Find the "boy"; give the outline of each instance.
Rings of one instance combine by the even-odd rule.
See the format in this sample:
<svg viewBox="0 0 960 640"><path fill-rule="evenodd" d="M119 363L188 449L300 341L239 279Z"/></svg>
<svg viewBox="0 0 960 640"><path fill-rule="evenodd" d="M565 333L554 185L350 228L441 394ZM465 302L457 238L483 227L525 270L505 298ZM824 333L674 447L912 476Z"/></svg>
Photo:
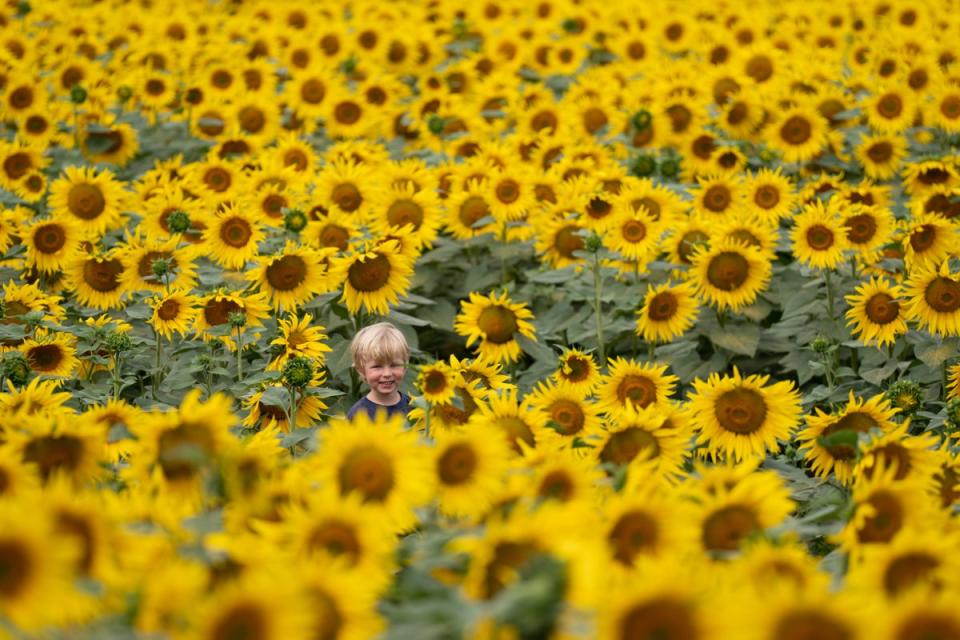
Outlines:
<svg viewBox="0 0 960 640"><path fill-rule="evenodd" d="M354 367L362 380L369 385L370 391L350 408L347 414L348 419L352 419L357 413L363 411L373 420L378 411L385 411L388 417L399 414L405 417L409 409L409 397L398 390L404 375L409 356L409 348L403 335L393 324L382 322L362 328L351 341L351 353Z"/></svg>

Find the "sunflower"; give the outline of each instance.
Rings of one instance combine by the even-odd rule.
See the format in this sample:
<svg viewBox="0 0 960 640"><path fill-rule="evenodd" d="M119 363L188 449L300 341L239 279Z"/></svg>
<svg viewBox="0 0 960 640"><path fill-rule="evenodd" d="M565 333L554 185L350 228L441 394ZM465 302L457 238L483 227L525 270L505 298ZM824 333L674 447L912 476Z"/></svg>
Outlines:
<svg viewBox="0 0 960 640"><path fill-rule="evenodd" d="M247 279L259 285L261 291L269 296L275 309L282 308L288 312L294 310L320 293L324 293L330 290L330 278L317 250L297 245L289 240L279 253L271 256L257 256L258 266L246 274Z"/></svg>
<svg viewBox="0 0 960 640"><path fill-rule="evenodd" d="M227 324L232 313L240 313L244 315L244 326L250 328L262 326L263 322L270 314L270 303L265 293L231 293L221 289L205 296L200 301L200 312L196 315L195 329L203 335L204 341L214 338L208 330ZM228 335L219 335L219 339L232 350L237 347Z"/></svg>
<svg viewBox="0 0 960 640"><path fill-rule="evenodd" d="M596 463L615 467L628 465L628 476L647 477L663 480L672 481L682 476L689 435L675 426L672 417L677 413L673 405L650 405L647 409L638 411L633 409L623 410L609 420L594 450Z"/></svg>
<svg viewBox="0 0 960 640"><path fill-rule="evenodd" d="M551 377L556 383L566 383L572 388L580 390L589 395L600 381L599 367L591 354L575 348L566 350L560 355L558 367Z"/></svg>
<svg viewBox="0 0 960 640"><path fill-rule="evenodd" d="M845 443L836 443L828 441L829 437L839 432L866 433L875 428L883 432L889 431L894 428L893 418L897 411L881 393L868 399L855 398L851 391L848 402L840 412L835 414L828 414L819 409L815 409L815 413L806 417L806 425L797 435L801 451L809 462L811 469L818 477L825 478L832 472L839 483L846 485L852 482L854 465L858 454L858 448Z"/></svg>
<svg viewBox="0 0 960 640"><path fill-rule="evenodd" d="M355 576L335 564L308 565L303 576L304 603L310 613L309 632L306 637L359 640L379 635L386 623L377 611L377 602L380 591L365 576Z"/></svg>
<svg viewBox="0 0 960 640"><path fill-rule="evenodd" d="M288 580L280 580L262 570L252 570L244 573L214 591L205 599L195 604L192 614L194 638L201 640L244 637L265 640L276 640L293 637L307 637L311 618L307 608L307 601L303 593L295 587L296 583Z"/></svg>
<svg viewBox="0 0 960 640"><path fill-rule="evenodd" d="M446 215L444 219L444 225L455 238L462 240L466 240L492 231L494 223L491 196L486 185L471 182L448 197L446 203Z"/></svg>
<svg viewBox="0 0 960 640"><path fill-rule="evenodd" d="M48 161L44 159L39 149L22 142L0 144L0 184L8 190L12 190L15 184L19 182L28 174L45 168Z"/></svg>
<svg viewBox="0 0 960 640"><path fill-rule="evenodd" d="M477 349L480 357L498 361L514 362L520 358L521 348L517 340L518 335L535 341L535 327L529 322L533 317L525 303L513 303L505 290L500 295L493 293L486 296L471 291L468 301L461 301L461 311L456 318L454 328L457 333L467 338L467 347L479 341Z"/></svg>
<svg viewBox="0 0 960 640"><path fill-rule="evenodd" d="M865 436L864 441L859 447L860 456L854 468L855 483L862 478L870 479L879 471L894 468L893 480L909 478L917 481L922 484L934 484L934 476L940 469L940 458L936 450L939 444L938 438L930 433L912 435L908 433L909 421L908 420L881 434L872 433Z"/></svg>
<svg viewBox="0 0 960 640"><path fill-rule="evenodd" d="M954 188L960 185L960 175L953 163L947 163L941 160L929 160L909 163L904 167L902 174L905 190L911 195L923 193L940 188Z"/></svg>
<svg viewBox="0 0 960 640"><path fill-rule="evenodd" d="M913 217L904 231L905 264L910 271L920 268L936 268L951 255L955 254L958 248L958 233L956 225L952 222L936 214L928 213L923 213Z"/></svg>
<svg viewBox="0 0 960 640"><path fill-rule="evenodd" d="M579 512L584 516L591 511L599 496L599 488L604 479L603 473L590 458L584 456L576 449L565 447L557 442L542 444L535 450L525 451L524 462L532 473L525 492L527 497L539 505L546 503L551 506L562 505L565 511L572 517Z"/></svg>
<svg viewBox="0 0 960 640"><path fill-rule="evenodd" d="M742 200L742 206L765 221L773 223L778 221L791 213L797 201L794 185L788 177L783 175L779 167L774 170L762 169L756 173L750 173L745 179L741 190Z"/></svg>
<svg viewBox="0 0 960 640"><path fill-rule="evenodd" d="M622 411L632 409L642 409L652 406L659 406L667 403L677 381L677 377L666 373L667 365L640 364L617 356L608 362L608 373L603 377L597 390L598 407L609 415L618 415Z"/></svg>
<svg viewBox="0 0 960 640"><path fill-rule="evenodd" d="M391 185L371 192L371 205L374 230L381 235L400 233L414 237L416 248L429 247L436 237L441 221L438 198L435 192L424 189L417 190L410 182L397 186Z"/></svg>
<svg viewBox="0 0 960 640"><path fill-rule="evenodd" d="M739 182L733 175L712 175L707 177L697 179L698 185L695 189L692 189L693 201L692 205L694 214L711 221L721 219L727 216L738 207L743 196Z"/></svg>
<svg viewBox="0 0 960 640"><path fill-rule="evenodd" d="M756 248L736 240L724 240L715 242L708 248L702 248L693 255L691 261L691 281L696 284L699 295L719 310L729 309L736 311L742 307L753 303L769 281L772 269L770 260Z"/></svg>
<svg viewBox="0 0 960 640"><path fill-rule="evenodd" d="M907 155L907 141L903 136L892 134L869 134L862 137L855 150L855 156L861 165L866 176L875 180L887 180L893 178L897 174L901 164Z"/></svg>
<svg viewBox="0 0 960 640"><path fill-rule="evenodd" d="M267 365L267 370L282 370L283 366L290 358L299 357L305 357L311 359L318 368L323 366L326 353L331 351L330 347L325 343L328 337L324 332L324 326L311 326L313 319L312 314L306 314L300 319L295 313L285 318L278 320L278 328L280 335L270 343L271 347L276 347L282 351Z"/></svg>
<svg viewBox="0 0 960 640"><path fill-rule="evenodd" d="M589 399L583 391L575 388L566 383L548 383L540 382L534 389L532 394L528 397L530 404L536 411L536 422L531 424L534 436L539 446L542 441L548 444L561 443L569 445L578 439L585 442L589 441L597 436L601 427L598 406Z"/></svg>
<svg viewBox="0 0 960 640"><path fill-rule="evenodd" d="M243 402L243 407L249 411L240 424L249 429L259 429L261 433L266 430L277 430L283 433L289 433L291 429L289 417L288 400L289 392L279 383L266 385L249 395ZM298 403L294 428L308 428L320 422L323 413L327 406L318 396L307 393ZM318 369L308 386L319 387L324 383L325 375L322 369ZM274 404L277 400L268 400L270 396L275 397L279 392L284 401L280 404Z"/></svg>
<svg viewBox="0 0 960 640"><path fill-rule="evenodd" d="M907 299L905 314L906 319L917 322L920 327L935 334L950 336L960 335L960 276L956 276L950 271L949 262L945 261L940 268L920 268L912 272L904 288L904 294Z"/></svg>
<svg viewBox="0 0 960 640"><path fill-rule="evenodd" d="M743 91L738 91L730 94L726 101L722 106L722 111L718 122L720 126L735 138L751 140L756 138L758 129L766 120L768 115L761 99Z"/></svg>
<svg viewBox="0 0 960 640"><path fill-rule="evenodd" d="M765 129L765 141L771 148L781 153L785 162L798 163L810 160L820 153L827 141L828 123L815 109L799 106L783 110L776 120Z"/></svg>
<svg viewBox="0 0 960 640"><path fill-rule="evenodd" d="M453 399L457 380L460 374L444 361L438 361L429 364L420 366L415 385L426 401L430 403L443 404L449 403Z"/></svg>
<svg viewBox="0 0 960 640"><path fill-rule="evenodd" d="M53 181L50 186L49 206L55 218L65 218L73 221L89 236L99 236L109 229L117 228L122 219L121 213L125 205L125 195L120 184L108 169L96 174L91 168L75 167L65 168L63 176Z"/></svg>
<svg viewBox="0 0 960 640"><path fill-rule="evenodd" d="M440 512L452 517L477 518L488 511L495 496L499 493L509 462L507 442L492 426L475 426L463 432L435 432L434 466L436 475L437 496Z"/></svg>
<svg viewBox="0 0 960 640"><path fill-rule="evenodd" d="M633 210L627 206L615 211L610 221L608 229L601 236L604 245L612 251L616 252L625 259L644 263L658 252L660 238L664 230L662 222L655 221L647 210L642 207L637 210Z"/></svg>
<svg viewBox="0 0 960 640"><path fill-rule="evenodd" d="M763 455L778 448L778 440L787 440L800 421L800 396L791 381L780 381L768 386L769 375L751 375L744 378L735 367L732 377L711 374L707 381L696 379L693 383L693 391L688 400L692 423L699 430L698 443L706 445L708 455L715 457L731 458L738 461Z"/></svg>
<svg viewBox="0 0 960 640"><path fill-rule="evenodd" d="M351 422L335 419L322 436L322 446L315 457L318 479L344 496L356 492L368 504L378 508L393 530L398 532L408 530L417 520L412 508L424 504L433 494L434 481L430 465L426 463L426 450L417 444L417 432L404 430L402 415L391 419L372 421L361 413Z"/></svg>
<svg viewBox="0 0 960 640"><path fill-rule="evenodd" d="M944 83L933 92L933 104L929 110L931 116L930 124L951 134L960 133L960 90L955 86L949 83Z"/></svg>
<svg viewBox="0 0 960 640"><path fill-rule="evenodd" d="M225 268L236 269L243 269L248 262L257 256L259 242L265 238L259 218L231 204L218 212L203 232L203 239L210 252L210 258Z"/></svg>
<svg viewBox="0 0 960 640"><path fill-rule="evenodd" d="M81 304L103 310L119 307L123 304L121 300L125 293L122 276L124 268L120 255L114 249L105 254L99 255L80 255L72 259L66 266L65 270L69 289L73 290L76 298Z"/></svg>
<svg viewBox="0 0 960 640"><path fill-rule="evenodd" d="M83 235L78 225L68 218L41 218L22 228L21 234L26 250L27 263L43 273L54 273L63 269L76 257Z"/></svg>
<svg viewBox="0 0 960 640"><path fill-rule="evenodd" d="M745 640L763 640L775 638L779 640L799 640L805 638L843 638L847 640L865 640L876 637L870 628L872 622L869 599L850 590L832 593L827 589L811 589L791 590L767 589L760 596L764 606L742 603L741 627L748 631L744 634Z"/></svg>
<svg viewBox="0 0 960 640"><path fill-rule="evenodd" d="M38 329L34 337L25 339L18 349L28 361L32 370L40 375L55 377L70 377L79 363L76 356L75 339L69 334L57 332L49 333L45 330Z"/></svg>
<svg viewBox="0 0 960 640"><path fill-rule="evenodd" d="M118 247L124 267L122 278L123 287L130 293L145 291L160 293L173 288L189 290L195 286L197 277L194 259L196 252L192 246L180 247L175 237L162 241L150 241L142 242L139 237L133 237L125 244ZM156 270L158 261L164 265L164 272L159 276Z"/></svg>
<svg viewBox="0 0 960 640"><path fill-rule="evenodd" d="M802 212L794 217L794 225L790 233L794 254L798 262L815 269L834 269L845 259L844 251L849 248L846 231L839 217L822 205L819 201L806 206Z"/></svg>
<svg viewBox="0 0 960 640"><path fill-rule="evenodd" d="M696 296L695 286L690 281L674 283L668 281L662 284L648 287L641 307L637 310L636 333L649 342L669 342L682 335L692 327L699 313L699 302Z"/></svg>
<svg viewBox="0 0 960 640"><path fill-rule="evenodd" d="M881 248L889 242L893 234L894 219L889 209L870 206L854 205L849 207L843 206L842 224L846 229L846 237L850 247L857 251L862 259L868 262L872 262Z"/></svg>
<svg viewBox="0 0 960 640"><path fill-rule="evenodd" d="M315 220L311 220L301 234L303 241L312 246L319 248L333 248L342 253L348 249L351 240L359 235L359 226L352 216L335 210L320 216ZM315 215L312 209L310 215Z"/></svg>
<svg viewBox="0 0 960 640"><path fill-rule="evenodd" d="M699 250L709 247L712 227L699 217L691 216L677 224L672 233L663 242L670 262L677 265L692 265L693 258Z"/></svg>
<svg viewBox="0 0 960 640"><path fill-rule="evenodd" d="M865 98L862 107L871 128L882 134L898 134L902 132L912 124L917 111L916 98L912 92L904 91L902 87L895 85L882 85L875 86L871 95Z"/></svg>
<svg viewBox="0 0 960 640"><path fill-rule="evenodd" d="M932 593L926 589L918 589L906 593L888 606L882 609L881 616L876 624L879 631L874 637L884 640L912 640L919 637L943 639L951 639L960 635L960 615L955 607L956 589L942 589Z"/></svg>
<svg viewBox="0 0 960 640"><path fill-rule="evenodd" d="M583 264L585 259L575 254L585 249L584 234L585 227L579 221L574 218L566 216L558 217L545 213L537 216L532 222L537 234L535 240L537 252L542 255L545 262L555 269L559 269L572 265Z"/></svg>
<svg viewBox="0 0 960 640"><path fill-rule="evenodd" d="M318 175L313 193L315 198L329 210L336 209L352 216L358 220L365 221L370 208L368 192L372 189L372 168L368 165L351 160L336 159L323 167Z"/></svg>
<svg viewBox="0 0 960 640"><path fill-rule="evenodd" d="M184 336L194 323L199 311L200 299L196 296L188 294L186 290L173 290L168 293L155 296L148 300L148 304L153 310L149 323L156 333L168 340L172 339L174 331Z"/></svg>
<svg viewBox="0 0 960 640"><path fill-rule="evenodd" d="M530 396L519 401L516 389L506 389L499 393L492 393L487 396L487 402L479 404L478 411L471 415L467 430L473 429L475 425L490 427L501 433L504 441L514 454L521 455L524 448L533 448L537 445L534 433L534 424L538 422Z"/></svg>
<svg viewBox="0 0 960 640"><path fill-rule="evenodd" d="M401 253L401 245L395 240L389 240L374 247L361 248L342 257L332 258L332 282L342 283L343 293L341 300L345 303L351 314L357 314L362 307L370 312L385 316L389 311L389 305L398 303L400 295L404 294L409 287L413 269L412 261Z"/></svg>
<svg viewBox="0 0 960 640"><path fill-rule="evenodd" d="M450 367L458 373L467 384L477 383L482 393L505 391L517 388L510 381L510 377L503 374L503 364L486 358L476 358L459 360L455 355L450 355Z"/></svg>
<svg viewBox="0 0 960 640"><path fill-rule="evenodd" d="M895 342L898 336L905 334L907 330L907 323L901 311L901 304L904 291L901 286L884 279L873 277L867 282L861 283L853 294L845 297L850 309L846 312L847 325L855 327L851 330L855 337L866 345L881 347Z"/></svg>
<svg viewBox="0 0 960 640"><path fill-rule="evenodd" d="M83 130L80 139L80 148L85 158L94 163L108 163L123 167L139 152L139 145L136 130L130 125L126 123L114 123L108 127L100 125L97 129L91 130L90 124Z"/></svg>

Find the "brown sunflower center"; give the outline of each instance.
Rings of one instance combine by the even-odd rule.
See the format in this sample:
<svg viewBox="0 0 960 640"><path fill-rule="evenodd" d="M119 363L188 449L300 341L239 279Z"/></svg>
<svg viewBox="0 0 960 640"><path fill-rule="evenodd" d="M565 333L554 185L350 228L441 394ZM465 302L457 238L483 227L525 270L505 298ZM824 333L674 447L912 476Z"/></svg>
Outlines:
<svg viewBox="0 0 960 640"><path fill-rule="evenodd" d="M516 453L521 453L521 449L518 443L520 441L531 447L535 445L535 439L532 431L530 427L524 420L517 416L508 416L496 417L495 424L504 431L511 446Z"/></svg>
<svg viewBox="0 0 960 640"><path fill-rule="evenodd" d="M541 482L537 492L538 496L545 499L552 499L562 502L566 502L572 499L576 492L576 487L574 482L569 473L563 470L555 470L546 474Z"/></svg>
<svg viewBox="0 0 960 640"><path fill-rule="evenodd" d="M555 236L553 244L555 249L559 255L567 259L575 259L574 252L581 250L585 247L583 237L578 234L580 227L573 225L567 225L558 231Z"/></svg>
<svg viewBox="0 0 960 640"><path fill-rule="evenodd" d="M512 341L518 329L517 317L513 311L506 307L499 305L491 305L482 310L477 319L477 327L483 332L486 341L496 344L503 344Z"/></svg>
<svg viewBox="0 0 960 640"><path fill-rule="evenodd" d="M246 602L241 600L221 614L210 630L210 640L265 640L270 637L267 615L258 605L252 602Z"/></svg>
<svg viewBox="0 0 960 640"><path fill-rule="evenodd" d="M876 293L865 303L865 314L870 321L876 324L885 325L891 323L899 317L899 303L889 295L885 293Z"/></svg>
<svg viewBox="0 0 960 640"><path fill-rule="evenodd" d="M666 109L666 113L670 121L673 133L679 134L685 132L689 127L693 119L693 115L690 109L684 105L680 104L675 104L670 106Z"/></svg>
<svg viewBox="0 0 960 640"><path fill-rule="evenodd" d="M762 83L770 79L774 72L774 66L772 61L767 55L759 54L751 58L747 63L744 70L746 74L758 82Z"/></svg>
<svg viewBox="0 0 960 640"><path fill-rule="evenodd" d="M236 248L246 248L251 239L253 234L252 226L245 220L239 217L231 217L221 223L219 231L219 236L222 242L231 247Z"/></svg>
<svg viewBox="0 0 960 640"><path fill-rule="evenodd" d="M306 155L301 149L292 149L287 151L283 155L283 160L284 166L291 166L298 171L302 171L306 169L309 163Z"/></svg>
<svg viewBox="0 0 960 640"><path fill-rule="evenodd" d="M563 378L573 383L581 382L587 379L591 373L590 360L579 356L570 356L565 359L560 373Z"/></svg>
<svg viewBox="0 0 960 640"><path fill-rule="evenodd" d="M465 199L461 204L459 208L458 215L460 221L466 228L472 228L480 220L490 214L489 206L483 198L479 196L472 196Z"/></svg>
<svg viewBox="0 0 960 640"><path fill-rule="evenodd" d="M924 295L926 303L935 311L939 313L952 313L960 308L960 284L954 280L943 276L938 276L931 281L926 287Z"/></svg>
<svg viewBox="0 0 960 640"><path fill-rule="evenodd" d="M550 420L555 423L556 430L563 435L568 436L572 436L580 432L585 427L585 415L581 406L576 401L565 399L558 399L551 403L548 409L548 415Z"/></svg>
<svg viewBox="0 0 960 640"><path fill-rule="evenodd" d="M204 316L208 325L213 326L217 326L226 323L231 313L244 313L244 308L240 305L232 300L211 298L204 306Z"/></svg>
<svg viewBox="0 0 960 640"><path fill-rule="evenodd" d="M771 637L784 640L853 640L855 634L846 624L822 612L814 610L797 609L788 612L778 619Z"/></svg>
<svg viewBox="0 0 960 640"><path fill-rule="evenodd" d="M83 270L83 279L86 285L97 292L104 293L115 292L120 286L120 281L119 277L123 270L123 266L120 260L117 259L99 260L91 258L84 263Z"/></svg>
<svg viewBox="0 0 960 640"><path fill-rule="evenodd" d="M808 228L805 235L807 244L813 251L826 251L834 246L834 234L832 230L825 226L820 224L816 224Z"/></svg>
<svg viewBox="0 0 960 640"><path fill-rule="evenodd" d="M737 551L743 538L757 530L760 526L757 516L753 510L745 506L739 505L732 505L720 509L710 514L703 525L702 540L705 548L710 551Z"/></svg>
<svg viewBox="0 0 960 640"><path fill-rule="evenodd" d="M495 193L498 200L504 204L511 204L517 201L520 196L520 184L510 178L499 182L495 189Z"/></svg>
<svg viewBox="0 0 960 640"><path fill-rule="evenodd" d="M36 436L28 442L23 451L23 462L36 464L41 477L46 481L55 471L64 470L68 472L75 470L80 464L84 456L85 446L82 440L76 437L67 435Z"/></svg>
<svg viewBox="0 0 960 640"><path fill-rule="evenodd" d="M164 432L158 440L157 455L157 461L165 477L172 481L190 480L196 475L213 451L214 443L211 433L205 426L197 424L182 423Z"/></svg>
<svg viewBox="0 0 960 640"><path fill-rule="evenodd" d="M348 523L335 518L324 521L316 526L310 533L307 540L307 548L314 552L321 551L346 559L350 565L354 565L359 558L362 550L355 528Z"/></svg>
<svg viewBox="0 0 960 640"><path fill-rule="evenodd" d="M893 156L894 149L891 143L885 141L881 141L870 145L866 151L866 154L871 161L878 164L882 164L890 161Z"/></svg>
<svg viewBox="0 0 960 640"><path fill-rule="evenodd" d="M412 225L415 230L419 229L424 219L424 212L421 206L413 200L407 199L401 199L393 202L387 210L386 215L388 221L392 226L401 227L408 225Z"/></svg>
<svg viewBox="0 0 960 640"><path fill-rule="evenodd" d="M647 227L642 221L632 219L626 221L621 227L621 235L626 242L633 244L641 242L647 235Z"/></svg>
<svg viewBox="0 0 960 640"><path fill-rule="evenodd" d="M22 541L15 539L0 539L0 596L9 601L14 601L28 586L35 571L35 561L29 549Z"/></svg>
<svg viewBox="0 0 960 640"><path fill-rule="evenodd" d="M291 291L297 288L306 280L308 273L308 267L303 258L297 255L285 255L272 261L265 271L266 280L273 289L280 291Z"/></svg>
<svg viewBox="0 0 960 640"><path fill-rule="evenodd" d="M531 118L530 122L531 128L535 131L540 131L546 129L551 133L556 129L559 121L557 115L551 111L543 110L538 112Z"/></svg>
<svg viewBox="0 0 960 640"><path fill-rule="evenodd" d="M695 138L691 146L694 155L703 160L708 160L716 147L714 138L708 134L702 134Z"/></svg>
<svg viewBox="0 0 960 640"><path fill-rule="evenodd" d="M960 118L960 95L953 94L946 97L941 101L939 106L941 114L946 118L950 120L954 120Z"/></svg>
<svg viewBox="0 0 960 640"><path fill-rule="evenodd" d="M660 450L659 444L656 438L644 429L637 427L628 427L620 431L612 434L600 452L600 460L622 466L634 460L642 451L649 452L651 457L656 457Z"/></svg>
<svg viewBox="0 0 960 640"><path fill-rule="evenodd" d="M826 438L840 431L848 430L860 433L864 433L875 427L880 427L879 423L870 415L859 411L854 411L844 416L834 423L826 427L822 433L822 437ZM835 459L844 461L851 460L856 456L856 449L847 444L837 444L826 447L831 456Z"/></svg>
<svg viewBox="0 0 960 640"><path fill-rule="evenodd" d="M86 576L92 568L95 557L96 545L94 530L88 519L76 513L62 511L56 514L56 523L55 527L58 533L65 534L78 542L81 551L76 560L76 566L79 573Z"/></svg>
<svg viewBox="0 0 960 640"><path fill-rule="evenodd" d="M873 239L877 231L877 223L875 219L872 215L864 213L849 217L844 222L847 237L850 242L856 244L863 244L868 242Z"/></svg>
<svg viewBox="0 0 960 640"><path fill-rule="evenodd" d="M246 106L239 111L238 118L241 127L245 132L255 134L263 130L266 124L266 116L260 108L252 106Z"/></svg>
<svg viewBox="0 0 960 640"><path fill-rule="evenodd" d="M24 126L27 132L35 135L39 135L45 132L49 127L49 121L44 116L36 115L31 115L26 120Z"/></svg>
<svg viewBox="0 0 960 640"><path fill-rule="evenodd" d="M884 490L874 492L865 502L873 507L874 513L866 519L857 533L859 541L863 543L888 543L902 527L904 520L903 508L898 498L893 494Z"/></svg>
<svg viewBox="0 0 960 640"><path fill-rule="evenodd" d="M34 240L36 248L40 253L49 254L55 254L66 245L67 238L66 233L63 227L57 223L50 223L38 227L34 233Z"/></svg>
<svg viewBox="0 0 960 640"><path fill-rule="evenodd" d="M42 372L49 372L57 369L66 356L61 346L57 344L46 344L33 347L28 350L26 356L31 366L35 371Z"/></svg>
<svg viewBox="0 0 960 640"><path fill-rule="evenodd" d="M691 258L696 250L700 247L708 245L709 237L705 232L698 230L691 230L684 234L677 246L677 253L680 260L685 264L691 264Z"/></svg>
<svg viewBox="0 0 960 640"><path fill-rule="evenodd" d="M736 388L725 392L716 400L714 409L716 418L721 428L727 431L742 435L749 435L761 429L767 416L767 405L762 395L753 389L745 388Z"/></svg>
<svg viewBox="0 0 960 640"><path fill-rule="evenodd" d="M921 609L904 618L901 624L892 636L896 640L960 640L960 623L953 614L930 611L925 611Z"/></svg>
<svg viewBox="0 0 960 640"><path fill-rule="evenodd" d="M623 514L617 521L608 535L608 543L612 550L615 559L623 565L632 566L634 558L639 554L647 552L656 548L659 536L659 524L655 517L643 511L635 510Z"/></svg>
<svg viewBox="0 0 960 640"><path fill-rule="evenodd" d="M675 317L679 307L679 301L674 293L668 291L664 291L655 295L648 305L648 318L655 322L665 322L670 320Z"/></svg>
<svg viewBox="0 0 960 640"><path fill-rule="evenodd" d="M25 86L21 86L10 93L8 100L9 105L17 110L21 110L26 109L32 105L34 101L34 93L32 88Z"/></svg>
<svg viewBox="0 0 960 640"><path fill-rule="evenodd" d="M423 377L422 386L424 393L435 395L446 391L449 385L449 380L444 372L435 370L427 372Z"/></svg>
<svg viewBox="0 0 960 640"><path fill-rule="evenodd" d="M91 220L95 219L103 213L106 207L106 201L102 192L97 185L88 183L79 183L70 188L68 193L67 202L68 208L72 214L84 220Z"/></svg>
<svg viewBox="0 0 960 640"><path fill-rule="evenodd" d="M657 401L657 384L647 376L641 375L628 374L623 377L616 390L616 394L619 402L625 405L628 403L644 408Z"/></svg>
<svg viewBox="0 0 960 640"><path fill-rule="evenodd" d="M703 199L704 207L710 211L716 213L720 213L726 210L732 202L732 195L728 187L724 185L712 185L706 192Z"/></svg>
<svg viewBox="0 0 960 640"><path fill-rule="evenodd" d="M233 75L228 71L224 69L220 69L215 71L210 77L212 85L218 88L223 89L230 87L233 81Z"/></svg>
<svg viewBox="0 0 960 640"><path fill-rule="evenodd" d="M780 139L791 145L802 145L809 141L813 133L813 129L809 120L799 115L794 115L789 118L781 125L780 132Z"/></svg>
<svg viewBox="0 0 960 640"><path fill-rule="evenodd" d="M229 171L219 167L215 167L210 169L204 174L203 179L204 184L214 192L221 193L229 189L232 183L232 177Z"/></svg>
<svg viewBox="0 0 960 640"><path fill-rule="evenodd" d="M710 260L707 270L707 280L716 288L725 291L734 291L742 286L748 279L750 268L748 260L739 252L726 251L718 254Z"/></svg>
<svg viewBox="0 0 960 640"><path fill-rule="evenodd" d="M688 603L677 600L669 596L659 596L637 603L624 613L620 620L617 638L624 640L696 640L702 637L693 609Z"/></svg>
<svg viewBox="0 0 960 640"><path fill-rule="evenodd" d="M469 482L475 473L478 461L476 452L473 447L466 443L458 443L447 448L437 461L437 471L440 481L445 485L459 485Z"/></svg>
<svg viewBox="0 0 960 640"><path fill-rule="evenodd" d="M383 255L377 255L375 258L354 262L348 269L348 280L351 286L356 290L363 293L380 291L389 281L391 270L391 265L387 257Z"/></svg>
<svg viewBox="0 0 960 640"><path fill-rule="evenodd" d="M34 166L28 153L17 152L6 157L3 162L3 170L11 180L18 180L30 170Z"/></svg>
<svg viewBox="0 0 960 640"><path fill-rule="evenodd" d="M171 299L166 299L157 309L157 315L160 320L168 322L177 318L180 311L180 304L177 300Z"/></svg>
<svg viewBox="0 0 960 640"><path fill-rule="evenodd" d="M776 186L767 184L759 186L754 193L754 203L761 208L769 210L775 207L780 201L780 191Z"/></svg>
<svg viewBox="0 0 960 640"><path fill-rule="evenodd" d="M353 101L347 100L338 103L334 109L334 118L338 123L346 125L352 125L359 121L362 115L362 109L359 104Z"/></svg>
<svg viewBox="0 0 960 640"><path fill-rule="evenodd" d="M903 101L901 97L895 93L887 93L881 97L877 104L877 112L883 117L889 119L897 118L903 112Z"/></svg>
<svg viewBox="0 0 960 640"><path fill-rule="evenodd" d="M934 225L928 224L923 224L911 233L909 241L911 246L916 253L921 253L931 248L936 242L938 235L938 230Z"/></svg>
<svg viewBox="0 0 960 640"><path fill-rule="evenodd" d="M940 561L935 557L923 551L907 552L895 558L888 566L883 576L884 589L889 596L893 597L914 586L927 581L940 566Z"/></svg>
<svg viewBox="0 0 960 640"><path fill-rule="evenodd" d="M356 490L360 493L366 502L376 501L381 502L388 498L395 484L395 477L393 463L387 454L373 444L356 447L344 459L338 471L338 477L342 496Z"/></svg>
<svg viewBox="0 0 960 640"><path fill-rule="evenodd" d="M343 211L347 213L353 213L362 205L363 201L362 195L357 187L351 183L342 183L335 186L331 193L331 200Z"/></svg>
<svg viewBox="0 0 960 640"><path fill-rule="evenodd" d="M326 224L319 235L320 244L324 247L334 247L342 251L348 247L349 239L350 235L347 229L338 225L330 224Z"/></svg>

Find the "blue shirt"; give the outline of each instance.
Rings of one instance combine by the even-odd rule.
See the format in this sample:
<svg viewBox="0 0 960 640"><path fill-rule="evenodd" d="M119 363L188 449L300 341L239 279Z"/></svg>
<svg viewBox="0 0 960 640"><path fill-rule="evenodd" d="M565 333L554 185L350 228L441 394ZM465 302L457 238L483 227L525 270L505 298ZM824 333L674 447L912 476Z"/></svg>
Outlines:
<svg viewBox="0 0 960 640"><path fill-rule="evenodd" d="M377 411L385 411L388 418L398 414L405 418L409 410L409 402L410 398L401 392L399 401L393 405L381 405L373 402L364 396L351 407L347 413L347 418L352 419L359 411L365 411L371 420L375 419Z"/></svg>

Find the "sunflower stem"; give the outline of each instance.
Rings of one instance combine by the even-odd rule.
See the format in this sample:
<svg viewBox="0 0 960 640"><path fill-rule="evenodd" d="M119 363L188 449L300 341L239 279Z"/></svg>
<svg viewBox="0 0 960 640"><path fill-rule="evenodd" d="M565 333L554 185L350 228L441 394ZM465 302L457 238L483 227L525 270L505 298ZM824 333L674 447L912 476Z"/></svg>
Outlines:
<svg viewBox="0 0 960 640"><path fill-rule="evenodd" d="M297 388L291 384L288 388L290 396L290 405L288 415L288 424L290 431L294 430L296 428L297 398Z"/></svg>
<svg viewBox="0 0 960 640"><path fill-rule="evenodd" d="M655 352L656 344L652 341L647 343L647 354L649 362L655 362Z"/></svg>
<svg viewBox="0 0 960 640"><path fill-rule="evenodd" d="M162 348L161 337L159 332L155 331L155 363L153 375L152 397L155 401L157 398L156 394L157 388L162 381L161 370Z"/></svg>
<svg viewBox="0 0 960 640"><path fill-rule="evenodd" d="M241 383L243 378L242 365L242 354L243 348L242 327L238 326L236 327L237 341L237 381Z"/></svg>
<svg viewBox="0 0 960 640"><path fill-rule="evenodd" d="M115 401L119 400L119 396L121 385L121 372L122 356L118 353L113 354L113 367L112 376L113 398Z"/></svg>
<svg viewBox="0 0 960 640"><path fill-rule="evenodd" d="M602 278L599 252L595 252L593 262L594 290L594 306L596 325L596 330L598 345L598 353L600 365L602 368L606 363L604 337L604 332L601 302L602 292Z"/></svg>
<svg viewBox="0 0 960 640"><path fill-rule="evenodd" d="M858 277L857 268L856 256L851 256L850 261L852 278L856 281Z"/></svg>
<svg viewBox="0 0 960 640"><path fill-rule="evenodd" d="M824 277L827 295L827 303L829 319L833 322L835 320L834 311L834 294L829 269L824 270Z"/></svg>

